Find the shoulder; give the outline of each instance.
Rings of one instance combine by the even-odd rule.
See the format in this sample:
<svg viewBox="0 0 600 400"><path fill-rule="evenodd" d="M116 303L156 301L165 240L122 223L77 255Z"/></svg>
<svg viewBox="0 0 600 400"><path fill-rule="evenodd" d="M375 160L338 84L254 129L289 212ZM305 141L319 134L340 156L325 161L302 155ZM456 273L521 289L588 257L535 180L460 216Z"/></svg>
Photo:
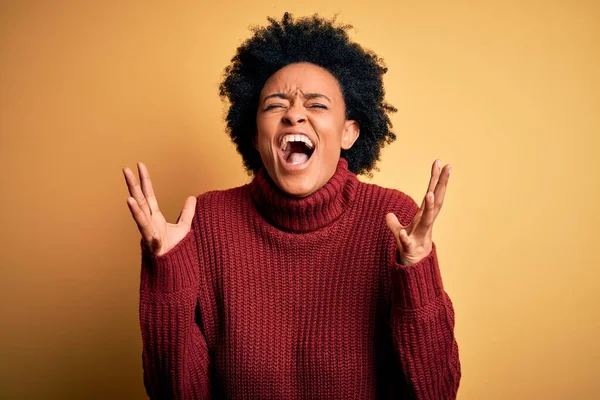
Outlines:
<svg viewBox="0 0 600 400"><path fill-rule="evenodd" d="M213 226L225 223L232 223L244 215L247 215L251 202L248 192L247 185L222 190L214 190L203 193L197 196L196 212L195 214L198 220L203 222L199 225L207 229Z"/></svg>
<svg viewBox="0 0 600 400"><path fill-rule="evenodd" d="M241 186L223 190L214 190L203 193L197 196L197 211L201 212L210 213L220 212L220 210L227 211L232 211L232 207L241 205L248 200L247 185Z"/></svg>
<svg viewBox="0 0 600 400"><path fill-rule="evenodd" d="M234 226L240 222L245 216L249 216L249 207L251 204L251 200L247 192L247 185L229 189L209 191L196 196L197 200L193 226L201 236L207 234L213 240L218 237L222 236L223 229ZM220 233L215 235L215 231Z"/></svg>
<svg viewBox="0 0 600 400"><path fill-rule="evenodd" d="M371 211L384 215L390 212L396 214L402 224L405 225L409 223L417 212L419 207L415 201L407 194L399 190L391 188L386 188L375 184L360 182L358 190L358 205L366 211Z"/></svg>

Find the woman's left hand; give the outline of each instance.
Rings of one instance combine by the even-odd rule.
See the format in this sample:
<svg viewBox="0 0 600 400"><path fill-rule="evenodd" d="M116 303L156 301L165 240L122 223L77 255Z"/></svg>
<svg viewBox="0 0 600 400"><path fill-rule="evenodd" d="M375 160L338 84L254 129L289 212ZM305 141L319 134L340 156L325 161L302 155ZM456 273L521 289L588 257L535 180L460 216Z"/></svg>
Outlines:
<svg viewBox="0 0 600 400"><path fill-rule="evenodd" d="M389 212L386 216L386 222L388 227L395 237L400 257L401 264L406 265L415 264L431 253L432 249L432 234L433 224L442 207L445 194L452 166L448 164L441 168L441 164L440 160L436 160L433 164L428 189L421 205L418 211L410 223L406 226L401 225L395 214Z"/></svg>

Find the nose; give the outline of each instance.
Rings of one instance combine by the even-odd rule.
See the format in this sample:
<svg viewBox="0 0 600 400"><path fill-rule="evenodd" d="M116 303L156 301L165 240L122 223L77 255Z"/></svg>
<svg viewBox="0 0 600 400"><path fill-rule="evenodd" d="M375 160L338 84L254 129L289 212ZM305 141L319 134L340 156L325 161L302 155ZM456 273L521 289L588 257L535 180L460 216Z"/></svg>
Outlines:
<svg viewBox="0 0 600 400"><path fill-rule="evenodd" d="M305 113L304 115L301 107L294 106L290 106L287 111L282 118L282 122L286 125L294 125L302 123L306 121Z"/></svg>

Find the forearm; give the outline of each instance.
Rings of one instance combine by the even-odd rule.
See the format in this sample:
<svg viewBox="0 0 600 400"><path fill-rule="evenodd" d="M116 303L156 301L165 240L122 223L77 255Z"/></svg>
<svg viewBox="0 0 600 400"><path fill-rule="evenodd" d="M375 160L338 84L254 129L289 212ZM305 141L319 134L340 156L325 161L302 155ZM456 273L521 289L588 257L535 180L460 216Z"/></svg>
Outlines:
<svg viewBox="0 0 600 400"><path fill-rule="evenodd" d="M143 250L142 255L142 267L140 291L140 322L143 346L144 382L150 399L179 399L183 398L206 399L210 398L210 358L205 339L195 320L195 311L197 303L198 283L198 258L193 242L192 232L169 252L159 257L153 256Z"/></svg>
<svg viewBox="0 0 600 400"><path fill-rule="evenodd" d="M460 380L461 372L457 343L454 336L454 311L450 299L443 289L434 245L432 253L416 264L405 266L395 263L392 267L392 274L390 322L393 343L408 382L418 400L430 400L455 399Z"/></svg>

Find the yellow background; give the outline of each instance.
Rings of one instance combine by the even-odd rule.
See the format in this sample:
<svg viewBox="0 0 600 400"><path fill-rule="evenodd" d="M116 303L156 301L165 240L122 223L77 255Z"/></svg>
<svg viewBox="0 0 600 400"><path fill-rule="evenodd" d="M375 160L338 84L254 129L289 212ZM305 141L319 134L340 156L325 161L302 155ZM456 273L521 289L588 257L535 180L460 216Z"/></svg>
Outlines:
<svg viewBox="0 0 600 400"><path fill-rule="evenodd" d="M222 72L240 42L251 34L247 28L290 10L301 16L318 12L355 25L352 37L384 58L390 70L385 79L388 100L400 110L392 119L400 140L385 150L373 182L403 190L420 202L426 188L431 162L438 157L454 164L449 191L434 234L445 284L454 302L463 374L459 396L461 400L498 399L600 399L599 245L600 163L598 159L600 126L600 2L590 1L386 1L350 2L345 0L290 2L260 1L170 2L13 1L0 5L0 297L0 391L5 399L144 399L138 319L139 236L126 205L127 192L120 169L141 160L149 166L163 211L170 220L176 219L186 196L244 184L249 178L224 130L223 107L217 94Z"/></svg>

